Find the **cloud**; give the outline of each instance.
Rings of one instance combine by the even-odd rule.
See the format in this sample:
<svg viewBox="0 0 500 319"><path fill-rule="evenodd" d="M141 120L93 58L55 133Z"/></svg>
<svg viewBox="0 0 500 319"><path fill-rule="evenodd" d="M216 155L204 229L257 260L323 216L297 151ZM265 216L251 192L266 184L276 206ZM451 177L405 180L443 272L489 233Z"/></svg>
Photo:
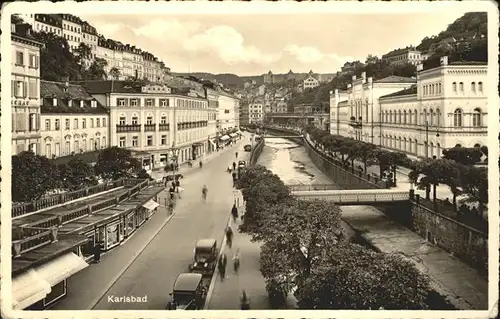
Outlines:
<svg viewBox="0 0 500 319"><path fill-rule="evenodd" d="M202 55L215 55L226 64L233 65L240 63L256 63L265 64L270 63L279 59L280 55L264 53L254 45L246 44L243 35L230 26L224 25L215 26L204 29L201 24L194 22L180 22L177 20L153 20L147 24L133 30L136 36L152 38L166 46L166 53L171 53L174 51L187 51L191 56Z"/></svg>
<svg viewBox="0 0 500 319"><path fill-rule="evenodd" d="M335 54L331 53L325 53L321 51L315 47L308 46L288 45L284 49L285 52L295 57L296 60L304 64L312 64L321 62L332 63L343 63L354 60L354 58L347 56L339 56Z"/></svg>
<svg viewBox="0 0 500 319"><path fill-rule="evenodd" d="M109 34L113 35L117 33L121 30L122 27L118 24L116 24L110 23L112 24L105 23L107 24L100 25L99 28L99 33L108 35Z"/></svg>

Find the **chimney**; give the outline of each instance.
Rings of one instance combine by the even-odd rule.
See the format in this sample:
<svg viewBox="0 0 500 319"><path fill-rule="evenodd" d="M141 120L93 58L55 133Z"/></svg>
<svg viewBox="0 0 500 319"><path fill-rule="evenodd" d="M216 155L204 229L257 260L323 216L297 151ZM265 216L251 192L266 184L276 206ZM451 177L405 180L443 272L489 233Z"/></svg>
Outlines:
<svg viewBox="0 0 500 319"><path fill-rule="evenodd" d="M352 81L355 81L356 79L356 75L353 75L352 77Z"/></svg>
<svg viewBox="0 0 500 319"><path fill-rule="evenodd" d="M444 66L448 65L448 56L443 56L442 58L441 56L440 63L440 64Z"/></svg>
<svg viewBox="0 0 500 319"><path fill-rule="evenodd" d="M416 70L418 72L423 71L423 64L418 64Z"/></svg>
<svg viewBox="0 0 500 319"><path fill-rule="evenodd" d="M365 81L366 83L366 72L362 72L361 76L364 83Z"/></svg>

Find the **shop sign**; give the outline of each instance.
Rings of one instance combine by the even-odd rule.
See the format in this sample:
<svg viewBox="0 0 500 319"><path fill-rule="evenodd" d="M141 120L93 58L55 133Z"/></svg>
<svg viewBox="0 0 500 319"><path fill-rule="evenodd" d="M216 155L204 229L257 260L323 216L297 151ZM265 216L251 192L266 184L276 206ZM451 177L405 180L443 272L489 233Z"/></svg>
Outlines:
<svg viewBox="0 0 500 319"><path fill-rule="evenodd" d="M16 106L29 106L30 102L29 100L16 99L14 100L13 101L13 105Z"/></svg>

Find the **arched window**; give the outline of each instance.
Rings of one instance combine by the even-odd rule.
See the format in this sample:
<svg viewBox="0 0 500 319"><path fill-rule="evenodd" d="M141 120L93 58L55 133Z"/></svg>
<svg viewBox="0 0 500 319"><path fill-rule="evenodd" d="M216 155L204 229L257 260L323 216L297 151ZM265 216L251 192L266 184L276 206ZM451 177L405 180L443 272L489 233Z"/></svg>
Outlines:
<svg viewBox="0 0 500 319"><path fill-rule="evenodd" d="M473 112L473 116L472 120L474 128L475 127L480 127L481 125L481 110L479 108L475 108Z"/></svg>
<svg viewBox="0 0 500 319"><path fill-rule="evenodd" d="M453 122L455 127L462 127L463 121L463 113L461 109L456 109L453 114Z"/></svg>
<svg viewBox="0 0 500 319"><path fill-rule="evenodd" d="M438 83L438 93L442 93L442 84L440 83Z"/></svg>
<svg viewBox="0 0 500 319"><path fill-rule="evenodd" d="M454 91L456 94L457 90L457 84L458 83L454 82L452 84L453 93Z"/></svg>
<svg viewBox="0 0 500 319"><path fill-rule="evenodd" d="M434 91L435 87L434 84L431 84L431 95L434 95Z"/></svg>
<svg viewBox="0 0 500 319"><path fill-rule="evenodd" d="M401 124L402 122L402 120L401 111L398 111L398 124Z"/></svg>
<svg viewBox="0 0 500 319"><path fill-rule="evenodd" d="M389 123L392 123L393 121L393 116L392 111L389 111Z"/></svg>
<svg viewBox="0 0 500 319"><path fill-rule="evenodd" d="M460 92L462 92L463 94L464 90L464 83L462 82L459 83L459 88Z"/></svg>
<svg viewBox="0 0 500 319"><path fill-rule="evenodd" d="M429 125L433 126L431 125L434 125L434 113L432 109L430 109L429 124Z"/></svg>
<svg viewBox="0 0 500 319"><path fill-rule="evenodd" d="M478 143L477 142L474 146L474 148L479 148L482 146Z"/></svg>
<svg viewBox="0 0 500 319"><path fill-rule="evenodd" d="M428 122L428 115L427 110L424 109L423 118L423 124L427 124Z"/></svg>
<svg viewBox="0 0 500 319"><path fill-rule="evenodd" d="M416 109L414 111L414 123L415 125L418 124L418 113Z"/></svg>
<svg viewBox="0 0 500 319"><path fill-rule="evenodd" d="M407 113L405 109L403 112L403 123L406 124L407 124Z"/></svg>
<svg viewBox="0 0 500 319"><path fill-rule="evenodd" d="M483 83L482 82L478 82L478 91L482 93L483 91Z"/></svg>
<svg viewBox="0 0 500 319"><path fill-rule="evenodd" d="M476 91L476 84L477 83L473 82L471 84L471 91L475 93Z"/></svg>
<svg viewBox="0 0 500 319"><path fill-rule="evenodd" d="M423 89L424 93L424 95L427 95L428 93L428 89L427 85L424 85L423 87L424 91Z"/></svg>
<svg viewBox="0 0 500 319"><path fill-rule="evenodd" d="M440 124L440 111L438 107L436 110L436 126L439 126Z"/></svg>
<svg viewBox="0 0 500 319"><path fill-rule="evenodd" d="M455 147L462 147L462 145L460 144L456 144Z"/></svg>
<svg viewBox="0 0 500 319"><path fill-rule="evenodd" d="M412 115L413 117L412 113L413 114L411 110L409 112L409 117L408 121L409 119L408 123L411 124L412 124Z"/></svg>

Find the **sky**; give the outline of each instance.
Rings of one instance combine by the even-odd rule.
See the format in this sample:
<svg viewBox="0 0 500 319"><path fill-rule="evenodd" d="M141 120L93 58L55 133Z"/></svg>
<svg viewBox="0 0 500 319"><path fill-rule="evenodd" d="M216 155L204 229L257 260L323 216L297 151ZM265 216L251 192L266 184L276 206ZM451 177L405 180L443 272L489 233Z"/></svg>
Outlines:
<svg viewBox="0 0 500 319"><path fill-rule="evenodd" d="M393 49L419 44L425 36L437 35L456 19L463 15L464 11L449 10L445 12L428 13L348 14L333 13L315 14L219 15L194 14L190 15L133 15L129 14L109 15L77 15L97 28L98 32L106 37L133 45L154 54L175 72L233 73L242 76L266 74L270 69L274 73L298 72L336 73L346 61L359 60L363 62L368 54L382 55Z"/></svg>

